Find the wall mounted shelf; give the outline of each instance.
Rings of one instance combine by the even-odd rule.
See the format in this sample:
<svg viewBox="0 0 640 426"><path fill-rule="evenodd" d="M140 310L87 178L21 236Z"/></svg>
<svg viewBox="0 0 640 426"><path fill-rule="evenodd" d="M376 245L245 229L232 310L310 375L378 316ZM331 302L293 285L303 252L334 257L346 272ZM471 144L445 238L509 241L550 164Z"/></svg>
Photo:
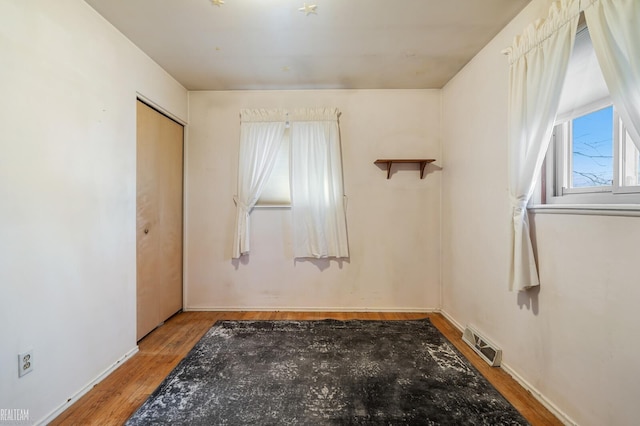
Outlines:
<svg viewBox="0 0 640 426"><path fill-rule="evenodd" d="M427 164L436 161L435 159L379 159L375 161L374 160L374 164L386 164L387 172L387 179L390 179L391 175L391 168L394 163L416 163L420 165L420 179L423 179L424 175L424 171Z"/></svg>

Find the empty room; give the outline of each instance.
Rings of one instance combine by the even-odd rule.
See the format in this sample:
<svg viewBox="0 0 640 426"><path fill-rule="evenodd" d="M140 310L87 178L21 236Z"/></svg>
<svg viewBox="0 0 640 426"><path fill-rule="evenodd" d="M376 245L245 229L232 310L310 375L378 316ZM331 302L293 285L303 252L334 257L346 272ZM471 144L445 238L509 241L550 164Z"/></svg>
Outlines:
<svg viewBox="0 0 640 426"><path fill-rule="evenodd" d="M640 0L315 0L0 0L0 222L0 424L319 424L558 424L591 426L636 424L640 379L637 306L640 300Z"/></svg>

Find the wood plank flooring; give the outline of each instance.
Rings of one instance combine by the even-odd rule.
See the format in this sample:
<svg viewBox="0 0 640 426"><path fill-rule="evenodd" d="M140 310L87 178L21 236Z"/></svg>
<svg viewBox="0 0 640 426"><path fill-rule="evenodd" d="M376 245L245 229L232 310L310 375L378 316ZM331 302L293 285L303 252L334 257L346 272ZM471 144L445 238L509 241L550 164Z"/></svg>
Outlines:
<svg viewBox="0 0 640 426"><path fill-rule="evenodd" d="M127 361L54 420L50 425L121 425L146 399L211 326L218 320L313 320L330 318L341 320L357 319L372 320L398 320L430 318L432 322L511 403L533 425L563 425L560 421L502 369L490 367L461 340L460 332L440 314L408 313L351 313L311 312L184 312L174 316L139 342L139 352Z"/></svg>

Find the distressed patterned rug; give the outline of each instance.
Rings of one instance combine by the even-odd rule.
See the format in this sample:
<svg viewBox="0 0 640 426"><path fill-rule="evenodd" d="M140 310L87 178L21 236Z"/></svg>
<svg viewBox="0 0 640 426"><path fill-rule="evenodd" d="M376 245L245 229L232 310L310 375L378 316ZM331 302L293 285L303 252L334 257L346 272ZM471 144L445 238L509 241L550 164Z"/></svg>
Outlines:
<svg viewBox="0 0 640 426"><path fill-rule="evenodd" d="M390 425L409 424L432 425L527 425L525 420L427 319L407 321L222 321L213 326L128 421L127 425L356 425Z"/></svg>

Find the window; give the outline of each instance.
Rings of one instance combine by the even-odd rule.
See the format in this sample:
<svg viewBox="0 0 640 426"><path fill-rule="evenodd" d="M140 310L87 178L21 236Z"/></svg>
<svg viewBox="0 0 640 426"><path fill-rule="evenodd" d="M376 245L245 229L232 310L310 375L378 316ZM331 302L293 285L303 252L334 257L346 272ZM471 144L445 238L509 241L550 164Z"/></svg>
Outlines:
<svg viewBox="0 0 640 426"><path fill-rule="evenodd" d="M613 106L607 107L578 117L565 123L560 134L563 138L563 142L571 146L567 151L570 155L566 162L571 165L566 168L568 172L563 182L567 192L588 188L610 188L613 184Z"/></svg>
<svg viewBox="0 0 640 426"><path fill-rule="evenodd" d="M541 175L539 199L543 204L619 204L640 203L640 154L613 106L593 49L586 26L577 35L560 102L558 116Z"/></svg>
<svg viewBox="0 0 640 426"><path fill-rule="evenodd" d="M553 138L546 160L546 185L545 190L547 203L605 203L614 204L637 203L640 199L636 194L640 192L640 154L624 127L613 106L609 105L559 123L555 126Z"/></svg>
<svg viewBox="0 0 640 426"><path fill-rule="evenodd" d="M294 258L349 258L346 225L346 209L342 178L342 169L337 108L300 108L292 111L290 131L287 131L289 112L276 109L241 109L237 194L233 197L236 207L236 230L233 243L233 258L237 259L250 252L250 238L249 233L250 215L279 159L285 177L285 189L290 189L289 203L291 207Z"/></svg>
<svg viewBox="0 0 640 426"><path fill-rule="evenodd" d="M288 126L285 129L272 172L264 186L261 194L256 204L256 207L291 207L290 174L290 130Z"/></svg>

